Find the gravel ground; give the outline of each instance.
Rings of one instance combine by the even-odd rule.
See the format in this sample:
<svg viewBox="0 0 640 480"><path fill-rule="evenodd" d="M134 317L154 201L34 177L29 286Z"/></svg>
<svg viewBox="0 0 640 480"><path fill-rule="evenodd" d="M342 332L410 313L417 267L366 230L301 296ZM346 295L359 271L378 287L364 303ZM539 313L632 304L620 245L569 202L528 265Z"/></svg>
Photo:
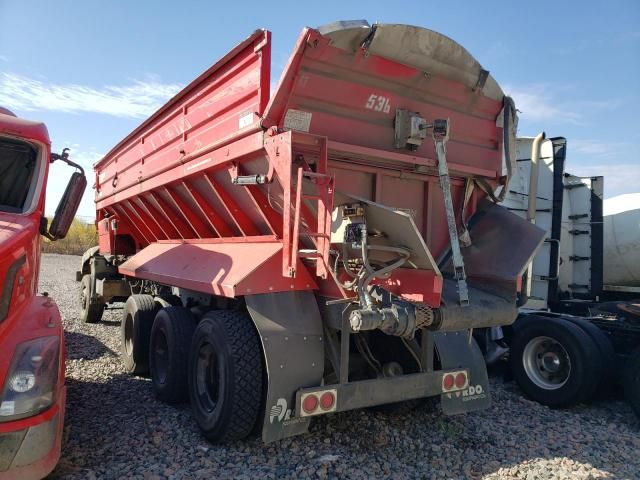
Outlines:
<svg viewBox="0 0 640 480"><path fill-rule="evenodd" d="M149 379L125 375L120 362L118 337L120 310L106 310L103 323L93 325L79 323L79 284L73 280L81 257L50 254L43 257L40 291L48 291L58 303L64 320L67 346L67 411L62 459L51 477L84 479L101 478L179 479L184 478L350 478L359 479L382 478L406 479L423 478L508 478L531 479L560 478L640 478L640 425L626 404L618 400L607 400L591 406L581 406L567 410L553 410L522 398L516 384L502 381L498 374L492 380L493 407L485 411L453 417L445 417L425 409L402 415L357 411L321 417L313 423L309 434L265 446L257 438L222 446L209 444L200 436L187 405L175 407L155 401Z"/></svg>

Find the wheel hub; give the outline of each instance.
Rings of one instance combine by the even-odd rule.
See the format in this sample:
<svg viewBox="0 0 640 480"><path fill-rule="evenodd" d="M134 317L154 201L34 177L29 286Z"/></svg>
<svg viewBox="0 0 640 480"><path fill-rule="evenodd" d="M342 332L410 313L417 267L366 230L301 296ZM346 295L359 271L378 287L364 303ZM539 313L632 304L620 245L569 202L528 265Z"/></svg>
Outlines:
<svg viewBox="0 0 640 480"><path fill-rule="evenodd" d="M551 373L557 373L561 368L561 361L558 355L554 352L547 352L542 356L541 363L541 367L545 370Z"/></svg>
<svg viewBox="0 0 640 480"><path fill-rule="evenodd" d="M556 340L550 337L541 336L531 339L524 349L522 358L524 369L527 375L532 382L539 387L546 390L553 390L561 388L568 381L571 371L571 363L570 358L565 348Z"/></svg>

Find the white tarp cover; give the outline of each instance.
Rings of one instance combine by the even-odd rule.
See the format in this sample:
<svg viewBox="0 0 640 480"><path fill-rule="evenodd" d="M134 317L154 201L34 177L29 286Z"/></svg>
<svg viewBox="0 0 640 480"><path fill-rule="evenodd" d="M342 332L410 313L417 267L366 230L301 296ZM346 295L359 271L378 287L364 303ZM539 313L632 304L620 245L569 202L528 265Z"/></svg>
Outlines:
<svg viewBox="0 0 640 480"><path fill-rule="evenodd" d="M416 26L393 24L377 24L372 27L364 20L342 21L319 27L318 31L326 37L331 38L333 46L354 52L359 49L373 31L373 35L367 48L368 52L413 67L430 74L453 80L475 89L483 69L479 62L462 46L448 37L437 32ZM497 101L502 101L505 94L490 74L484 83L482 94Z"/></svg>

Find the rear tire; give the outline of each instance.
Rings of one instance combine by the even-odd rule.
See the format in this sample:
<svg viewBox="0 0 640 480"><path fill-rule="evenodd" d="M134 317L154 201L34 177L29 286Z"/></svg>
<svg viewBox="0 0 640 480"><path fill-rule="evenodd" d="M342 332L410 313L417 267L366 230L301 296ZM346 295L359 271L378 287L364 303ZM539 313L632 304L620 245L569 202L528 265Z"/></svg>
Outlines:
<svg viewBox="0 0 640 480"><path fill-rule="evenodd" d="M140 375L145 374L149 371L149 343L151 330L154 318L159 308L151 295L140 294L130 296L127 300L124 307L120 330L121 338L121 349L124 366L127 373Z"/></svg>
<svg viewBox="0 0 640 480"><path fill-rule="evenodd" d="M623 374L623 384L625 396L626 399L638 418L640 419L640 350L638 350L630 356L626 363L625 370Z"/></svg>
<svg viewBox="0 0 640 480"><path fill-rule="evenodd" d="M594 396L603 397L610 394L613 388L617 374L617 358L612 344L606 334L595 325L588 321L580 318L566 318L566 320L571 322L579 327L589 336L596 346L600 354L600 382L593 382L594 390L590 396Z"/></svg>
<svg viewBox="0 0 640 480"><path fill-rule="evenodd" d="M224 442L243 439L251 433L260 415L263 389L263 374L262 351L256 328L248 314L240 311L220 310L208 312L199 323L193 336L191 347L189 365L189 394L194 418L206 438L212 442Z"/></svg>
<svg viewBox="0 0 640 480"><path fill-rule="evenodd" d="M188 309L180 307L171 306L160 310L156 316L151 330L149 362L153 388L156 397L163 402L173 404L187 402L189 397L187 376L188 370L189 353L192 337L196 327L196 320Z"/></svg>
<svg viewBox="0 0 640 480"><path fill-rule="evenodd" d="M98 323L101 319L105 308L105 304L92 298L94 294L91 275L87 274L82 277L81 281L80 302L81 306L80 319L83 323Z"/></svg>
<svg viewBox="0 0 640 480"><path fill-rule="evenodd" d="M160 308L164 308L173 306L180 307L182 306L182 302L178 296L170 294L166 294L164 295L159 295L154 298L155 302L159 304Z"/></svg>
<svg viewBox="0 0 640 480"><path fill-rule="evenodd" d="M588 400L593 393L601 375L600 364L600 353L591 338L579 327L565 320L540 317L523 325L514 332L511 346L510 357L511 368L516 381L527 396L540 403L553 407L561 407L568 406Z"/></svg>

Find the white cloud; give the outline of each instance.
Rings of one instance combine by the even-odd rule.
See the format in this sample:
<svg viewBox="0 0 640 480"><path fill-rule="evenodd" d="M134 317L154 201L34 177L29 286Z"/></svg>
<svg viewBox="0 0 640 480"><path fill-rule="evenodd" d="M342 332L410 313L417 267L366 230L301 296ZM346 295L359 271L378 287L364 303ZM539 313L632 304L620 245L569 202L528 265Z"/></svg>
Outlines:
<svg viewBox="0 0 640 480"><path fill-rule="evenodd" d="M565 170L574 175L586 177L589 176L604 176L604 194L605 198L610 198L622 194L638 192L640 181L640 162L634 163L621 163L613 164L604 162L596 165L584 165L573 163L570 159L570 163Z"/></svg>
<svg viewBox="0 0 640 480"><path fill-rule="evenodd" d="M580 139L569 139L569 151L594 157L604 158L615 157L619 158L623 155L630 145L630 144L622 142L605 142L596 140Z"/></svg>
<svg viewBox="0 0 640 480"><path fill-rule="evenodd" d="M514 99L516 107L520 112L520 117L527 120L534 121L545 121L549 120L574 124L579 125L583 123L581 114L573 110L564 102L558 100L558 95L549 85L543 84L537 85L521 86L505 85L505 92Z"/></svg>
<svg viewBox="0 0 640 480"><path fill-rule="evenodd" d="M18 110L29 111L46 110L71 113L90 112L110 115L118 117L137 118L147 117L166 101L180 90L181 86L174 84L163 84L156 80L146 81L134 81L131 85L117 86L105 86L101 88L96 88L75 84L49 84L42 81L11 73L0 73L0 105Z"/></svg>

